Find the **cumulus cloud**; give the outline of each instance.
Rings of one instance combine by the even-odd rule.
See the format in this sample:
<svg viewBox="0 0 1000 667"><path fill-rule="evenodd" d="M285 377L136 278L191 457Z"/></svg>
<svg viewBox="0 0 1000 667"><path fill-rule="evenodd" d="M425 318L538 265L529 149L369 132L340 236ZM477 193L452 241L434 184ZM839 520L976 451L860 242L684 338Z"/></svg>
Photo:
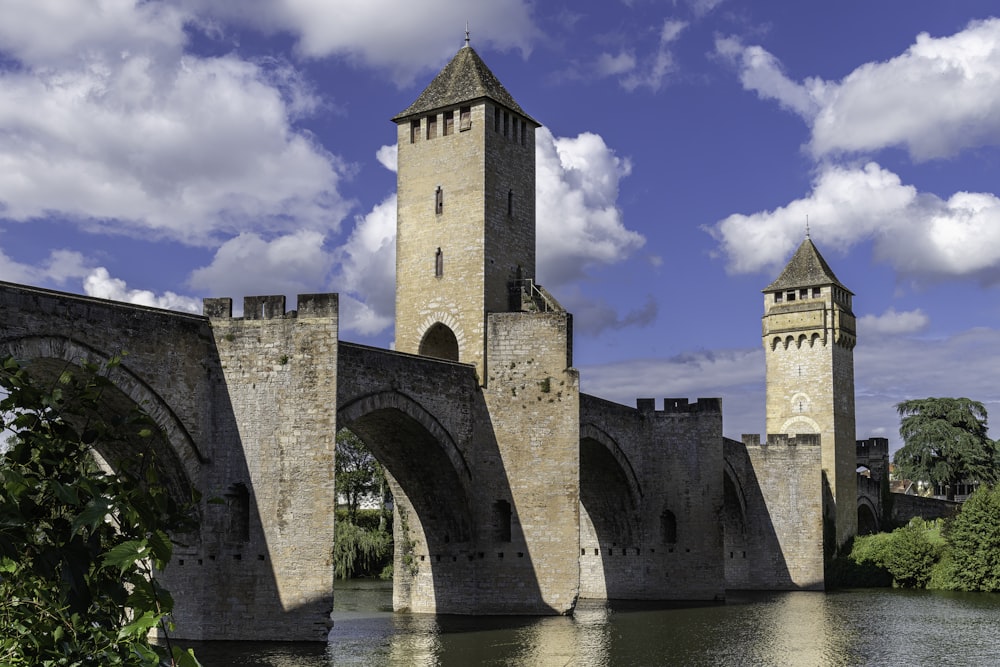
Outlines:
<svg viewBox="0 0 1000 667"><path fill-rule="evenodd" d="M346 330L368 335L379 333L393 323L395 300L395 265L396 197L395 193L376 206L366 215L358 219L355 227L346 243L334 252L337 271L333 279L333 289L341 293L341 326Z"/></svg>
<svg viewBox="0 0 1000 667"><path fill-rule="evenodd" d="M716 52L737 65L744 88L755 91L762 98L774 100L803 117L813 130L809 147L814 156L869 152L895 146L905 148L916 161L950 156L970 147L1000 144L1000 116L994 112L1000 104L1000 18L973 22L956 34L937 38L922 32L904 53L884 62L863 64L837 83L811 78L800 84L786 77L777 59L759 46L745 46L735 38L720 38L716 44Z"/></svg>
<svg viewBox="0 0 1000 667"><path fill-rule="evenodd" d="M178 294L168 291L160 295L148 290L136 289L128 289L126 281L116 278L112 278L105 267L97 267L84 280L83 285L84 293L89 296L151 307L182 311L192 313L200 313L202 304L200 300Z"/></svg>
<svg viewBox="0 0 1000 667"><path fill-rule="evenodd" d="M466 20L470 26L473 46L488 44L500 50L517 49L526 55L542 34L533 22L531 3L521 0L470 0L460 3L450 0L425 0L421 2L399 2L395 0L343 0L333 3L322 0L244 0L238 3L220 3L215 0L185 0L184 5L226 20L252 25L263 31L285 31L296 37L298 51L307 57L345 56L367 66L388 69L399 84L410 83L418 72L439 66L461 46Z"/></svg>
<svg viewBox="0 0 1000 667"><path fill-rule="evenodd" d="M876 256L892 265L895 270L914 279L933 281L958 277L970 277L987 284L1000 282L1000 199L993 194L960 192L944 199L902 183L899 176L871 162L862 167L846 167L828 164L821 167L809 195L778 208L749 215L732 214L707 230L719 241L729 272L741 273L778 270L801 240L807 215L814 238L824 247L844 251L855 244L870 239L874 240Z"/></svg>
<svg viewBox="0 0 1000 667"><path fill-rule="evenodd" d="M684 21L670 20L665 20L660 30L657 46L653 53L629 70L621 80L622 87L626 90L633 91L639 88L646 88L654 92L660 90L666 78L677 70L671 46L679 37L688 24Z"/></svg>
<svg viewBox="0 0 1000 667"><path fill-rule="evenodd" d="M894 308L890 308L880 315L865 315L858 319L858 333L861 338L867 335L901 335L917 333L925 329L929 323L929 318L920 308L911 311L897 312Z"/></svg>
<svg viewBox="0 0 1000 667"><path fill-rule="evenodd" d="M68 280L85 277L91 270L88 262L81 253L67 250L54 250L42 263L30 265L18 262L0 250L0 280L18 283L36 285L52 283L59 285L65 284Z"/></svg>
<svg viewBox="0 0 1000 667"><path fill-rule="evenodd" d="M395 144L381 146L376 153L376 159L381 165L393 173L397 173L398 146Z"/></svg>
<svg viewBox="0 0 1000 667"><path fill-rule="evenodd" d="M211 264L193 271L187 283L194 289L211 296L226 296L284 294L291 298L300 293L313 293L323 288L332 265L332 257L324 247L325 236L319 231L301 230L269 240L254 232L241 234L223 243L216 252Z"/></svg>
<svg viewBox="0 0 1000 667"><path fill-rule="evenodd" d="M0 74L0 218L22 222L56 213L92 230L176 239L186 243L210 245L237 232L249 230L278 234L295 227L335 228L350 206L336 191L344 170L338 159L290 124L294 117L314 110L318 102L290 65L275 61L248 62L235 56L204 58L183 54L184 28L194 19L169 4L113 0L79 4L23 2L23 11L6 12L0 32L0 52L20 64Z"/></svg>
<svg viewBox="0 0 1000 667"><path fill-rule="evenodd" d="M619 182L631 172L629 159L618 157L597 134L585 133L573 138L556 138L545 127L536 131L536 175L537 261L540 282L551 288L580 279L593 267L622 261L643 245L646 239L640 234L625 227L621 211L617 207Z"/></svg>

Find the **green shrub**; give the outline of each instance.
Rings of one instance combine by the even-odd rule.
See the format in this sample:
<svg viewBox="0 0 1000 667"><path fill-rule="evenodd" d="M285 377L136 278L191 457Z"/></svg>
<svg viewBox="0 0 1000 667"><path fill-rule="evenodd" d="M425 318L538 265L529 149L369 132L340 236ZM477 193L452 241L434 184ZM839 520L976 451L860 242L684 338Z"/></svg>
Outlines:
<svg viewBox="0 0 1000 667"><path fill-rule="evenodd" d="M951 573L954 585L958 590L995 592L1000 591L1000 488L980 487L965 503L946 531L951 561Z"/></svg>
<svg viewBox="0 0 1000 667"><path fill-rule="evenodd" d="M931 578L932 569L939 560L944 546L933 541L928 535L929 530L923 521L914 522L893 532L884 556L884 565L893 578L894 585L907 588L924 588Z"/></svg>

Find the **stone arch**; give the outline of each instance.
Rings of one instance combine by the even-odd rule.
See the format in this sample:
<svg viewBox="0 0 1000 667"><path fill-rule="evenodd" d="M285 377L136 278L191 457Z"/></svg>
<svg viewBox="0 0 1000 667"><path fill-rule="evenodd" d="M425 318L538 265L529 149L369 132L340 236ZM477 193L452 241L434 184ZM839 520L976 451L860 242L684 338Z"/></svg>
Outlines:
<svg viewBox="0 0 1000 667"><path fill-rule="evenodd" d="M878 532L880 523L878 510L869 498L863 496L858 498L857 519L857 533L859 536L873 534Z"/></svg>
<svg viewBox="0 0 1000 667"><path fill-rule="evenodd" d="M800 350L806 342L807 341L807 337L805 334L801 334L798 338L797 342L797 346Z"/></svg>
<svg viewBox="0 0 1000 667"><path fill-rule="evenodd" d="M607 450L617 463L626 479L631 496L637 503L643 496L643 492L632 465L627 456L612 437L592 423L585 423L580 425L580 440L589 439L601 444Z"/></svg>
<svg viewBox="0 0 1000 667"><path fill-rule="evenodd" d="M184 503L191 501L195 480L199 479L201 465L210 461L199 449L191 435L170 406L137 374L131 370L126 356L118 365L108 370L107 376L115 390L107 396L106 407L117 414L124 414L133 406L139 406L163 431L164 446L158 448L158 455L166 485L178 501ZM107 364L113 357L79 341L68 338L48 336L28 336L4 341L1 347L34 375L54 379L69 367L80 368L83 363ZM106 463L110 463L109 452L97 450Z"/></svg>
<svg viewBox="0 0 1000 667"><path fill-rule="evenodd" d="M798 415L785 421L780 428L779 433L786 433L790 435L821 433L821 430L817 422L811 418L803 415Z"/></svg>
<svg viewBox="0 0 1000 667"><path fill-rule="evenodd" d="M790 402L793 412L807 412L811 409L812 402L808 394L801 392L797 392L791 397Z"/></svg>
<svg viewBox="0 0 1000 667"><path fill-rule="evenodd" d="M782 340L780 336L775 336L771 342L771 351L775 351L778 347L781 344Z"/></svg>
<svg viewBox="0 0 1000 667"><path fill-rule="evenodd" d="M785 337L784 342L784 349L787 349L786 350L791 346L794 341L794 337L791 335L789 335Z"/></svg>
<svg viewBox="0 0 1000 667"><path fill-rule="evenodd" d="M459 361L459 347L457 338L452 330L444 324L437 322L429 327L424 333L419 344L418 353L422 356L427 356L450 361Z"/></svg>
<svg viewBox="0 0 1000 667"><path fill-rule="evenodd" d="M749 550L749 542L747 508L747 495L742 481L728 458L725 458L723 469L723 503L721 515L723 531L723 558L726 587L733 589L748 588L750 575L747 554Z"/></svg>
<svg viewBox="0 0 1000 667"><path fill-rule="evenodd" d="M813 333L810 339L810 347L815 347L816 343L820 341L820 334L818 333Z"/></svg>
<svg viewBox="0 0 1000 667"><path fill-rule="evenodd" d="M460 351L466 348L466 336L460 322L450 312L436 311L427 316L422 322L418 329L420 343L419 347L421 355L430 356L456 361L460 361ZM454 358L424 352L425 342L432 329L440 333L445 333L440 327L445 328L454 339Z"/></svg>

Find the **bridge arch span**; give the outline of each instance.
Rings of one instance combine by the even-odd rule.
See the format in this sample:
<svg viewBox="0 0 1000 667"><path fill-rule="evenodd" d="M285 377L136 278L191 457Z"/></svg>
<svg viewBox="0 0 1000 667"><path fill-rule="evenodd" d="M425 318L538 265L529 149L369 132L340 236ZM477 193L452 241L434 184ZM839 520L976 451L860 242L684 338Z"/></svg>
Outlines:
<svg viewBox="0 0 1000 667"><path fill-rule="evenodd" d="M191 435L170 406L153 389L128 367L126 356L118 365L109 369L106 375L114 390L102 398L102 406L113 415L125 415L134 407L140 407L163 430L163 437L154 442L154 450L167 487L180 504L191 502L202 467L208 460L200 451ZM11 355L36 378L53 382L68 368L79 370L84 363L107 364L114 356L71 338L48 336L26 336L2 341L3 351ZM98 454L110 464L128 459L129 452L97 447Z"/></svg>
<svg viewBox="0 0 1000 667"><path fill-rule="evenodd" d="M880 521L878 508L874 504L871 499L866 496L861 496L858 498L857 519L858 522L857 535L867 535L879 532Z"/></svg>

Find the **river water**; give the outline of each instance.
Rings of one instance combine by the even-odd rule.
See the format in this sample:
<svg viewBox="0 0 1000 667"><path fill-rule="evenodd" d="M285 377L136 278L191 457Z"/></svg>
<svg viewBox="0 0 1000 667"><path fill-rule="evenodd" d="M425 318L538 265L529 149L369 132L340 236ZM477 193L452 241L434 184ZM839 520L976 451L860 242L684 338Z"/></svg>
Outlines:
<svg viewBox="0 0 1000 667"><path fill-rule="evenodd" d="M581 601L573 617L449 617L391 613L391 588L380 582L347 582L337 590L333 629L328 644L195 643L194 650L205 666L315 667L335 665L465 666L586 666L727 665L741 666L942 665L1000 665L1000 595L881 589L731 595L726 604L657 606Z"/></svg>

